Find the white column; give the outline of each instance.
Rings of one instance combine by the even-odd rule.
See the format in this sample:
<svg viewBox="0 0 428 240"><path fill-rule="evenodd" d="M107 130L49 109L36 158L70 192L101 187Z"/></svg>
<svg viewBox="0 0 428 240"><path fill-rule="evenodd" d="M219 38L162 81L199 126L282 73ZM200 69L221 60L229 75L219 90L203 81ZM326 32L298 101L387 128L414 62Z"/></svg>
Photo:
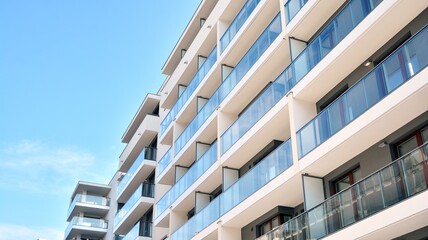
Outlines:
<svg viewBox="0 0 428 240"><path fill-rule="evenodd" d="M297 131L313 118L317 114L316 107L315 103L313 103L298 99L294 99L292 91L286 96L288 97L290 122L290 133L291 137L293 162L294 166L299 166L298 144L297 137Z"/></svg>
<svg viewBox="0 0 428 240"><path fill-rule="evenodd" d="M170 213L169 218L169 236L178 229L185 223L186 223L188 219L187 217L187 213L182 211L171 210Z"/></svg>

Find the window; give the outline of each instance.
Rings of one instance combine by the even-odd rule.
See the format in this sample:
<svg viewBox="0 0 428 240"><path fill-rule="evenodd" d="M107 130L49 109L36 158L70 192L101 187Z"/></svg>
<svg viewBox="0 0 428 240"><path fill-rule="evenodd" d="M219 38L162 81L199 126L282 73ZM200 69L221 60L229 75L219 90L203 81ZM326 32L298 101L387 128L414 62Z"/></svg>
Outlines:
<svg viewBox="0 0 428 240"><path fill-rule="evenodd" d="M416 193L428 188L428 168L426 158L426 151L419 151L411 152L426 143L427 143L428 127L425 127L421 129L414 132L393 146L395 147L396 156L399 157L406 155L401 161L402 169L404 176L406 180L406 189L409 195Z"/></svg>
<svg viewBox="0 0 428 240"><path fill-rule="evenodd" d="M333 184L333 188L332 195L342 191L340 197L334 198L336 202L337 206L340 206L340 210L338 214L334 214L328 218L331 224L329 224L329 228L333 229L337 229L339 225L345 226L354 222L358 219L358 209L356 204L357 202L357 194L354 188L347 189L357 182L362 179L360 167L359 166L347 172L341 176L336 180L332 182ZM334 208L334 205L331 206Z"/></svg>
<svg viewBox="0 0 428 240"><path fill-rule="evenodd" d="M291 219L291 216L282 214L280 214L272 218L258 226L259 231L258 232L257 237L259 237L263 235L277 227Z"/></svg>
<svg viewBox="0 0 428 240"><path fill-rule="evenodd" d="M397 156L397 158L402 156L410 152L414 149L421 146L425 143L428 142L428 127L425 127L421 129L415 132L414 132L400 141L395 145L395 149Z"/></svg>
<svg viewBox="0 0 428 240"><path fill-rule="evenodd" d="M334 193L340 192L341 191L347 188L353 184L357 182L362 178L360 169L359 167L341 176L338 180L334 181Z"/></svg>

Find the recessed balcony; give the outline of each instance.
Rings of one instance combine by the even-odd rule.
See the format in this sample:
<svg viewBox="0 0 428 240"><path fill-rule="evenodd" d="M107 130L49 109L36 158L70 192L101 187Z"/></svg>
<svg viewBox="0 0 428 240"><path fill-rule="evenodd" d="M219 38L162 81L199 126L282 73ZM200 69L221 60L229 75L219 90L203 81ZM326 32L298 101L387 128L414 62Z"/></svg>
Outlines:
<svg viewBox="0 0 428 240"><path fill-rule="evenodd" d="M167 171L164 170L169 169L170 169L173 158L172 153L172 148L171 146L168 150L162 157L158 162L157 168L156 171L157 171L156 178L157 183L163 183L161 180L165 175Z"/></svg>
<svg viewBox="0 0 428 240"><path fill-rule="evenodd" d="M142 151L138 157L134 162L118 185L117 190L117 201L122 202L126 201L133 192L132 191L144 180L152 173L156 166L156 155L157 151L156 148L152 148L146 147Z"/></svg>
<svg viewBox="0 0 428 240"><path fill-rule="evenodd" d="M126 146L121 154L119 158L120 162L119 163L119 171L123 172L130 168L133 162L133 160L137 158L145 146L149 146L152 141L157 135L159 131L160 120L159 116L155 115L147 114L144 119L139 126L135 133Z"/></svg>
<svg viewBox="0 0 428 240"><path fill-rule="evenodd" d="M213 113L219 105L245 75L248 71L257 61L260 57L279 35L281 31L281 26L280 15L278 14L259 37L241 60L210 98L208 101L195 117L175 141L175 152L174 156L179 156L181 152L199 129Z"/></svg>
<svg viewBox="0 0 428 240"><path fill-rule="evenodd" d="M293 165L291 150L291 141L288 140L281 145L266 157L258 164L234 183L221 194L210 202L209 204L173 233L170 237L173 240L179 240L190 239L209 226L221 217L229 212L240 204L253 194L269 183L275 178Z"/></svg>
<svg viewBox="0 0 428 240"><path fill-rule="evenodd" d="M128 200L125 204L116 214L114 221L115 222L114 233L121 235L126 234L134 225L137 220L154 205L154 190L155 185L151 183L142 183L137 189Z"/></svg>
<svg viewBox="0 0 428 240"><path fill-rule="evenodd" d="M297 132L299 147L299 157L302 158L310 152L361 115L407 81L424 69L428 64L428 49L427 45L428 39L428 28L425 28L404 44L380 64L355 84L305 126Z"/></svg>
<svg viewBox="0 0 428 240"><path fill-rule="evenodd" d="M159 133L162 139L164 134L183 107L188 101L193 93L216 62L217 60L217 47L215 46L205 61L195 74L189 84L180 96L179 96L177 101L168 113L163 120L160 125L160 131Z"/></svg>
<svg viewBox="0 0 428 240"><path fill-rule="evenodd" d="M151 240L152 238L153 229L152 222L143 221L139 221L121 240Z"/></svg>
<svg viewBox="0 0 428 240"><path fill-rule="evenodd" d="M194 183L217 161L217 141L209 147L211 148L207 152L200 157L178 181L156 204L156 218L158 217L167 209Z"/></svg>
<svg viewBox="0 0 428 240"><path fill-rule="evenodd" d="M418 215L422 214L426 220L428 213L425 206L422 211L416 206L408 207L404 209L402 207L414 199L420 202L422 200L427 199L426 189L428 188L428 175L427 171L428 159L428 144L425 144L356 183L343 190L329 198L320 204L285 223L274 230L257 239L260 240L299 239L320 239L345 229L349 230L350 226L355 225L368 219L374 219L381 215L381 212L386 209L391 209L391 213L396 212L395 209L402 209L399 214L390 214L387 219L379 219L377 224L373 224L376 229L371 229L365 228L364 234L368 234L372 231L377 231L393 223L389 222L390 218L397 222L403 230L407 225L408 231L413 231L411 224L406 224L405 221L411 222L413 218L421 218ZM360 235L357 229L353 229L354 234ZM341 239L338 234L335 239Z"/></svg>

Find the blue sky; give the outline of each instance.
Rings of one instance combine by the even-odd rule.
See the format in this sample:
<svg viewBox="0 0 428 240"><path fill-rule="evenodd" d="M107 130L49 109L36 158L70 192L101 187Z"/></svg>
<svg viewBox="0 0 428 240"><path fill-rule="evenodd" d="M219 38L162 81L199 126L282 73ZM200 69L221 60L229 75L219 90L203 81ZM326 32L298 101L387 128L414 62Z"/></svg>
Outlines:
<svg viewBox="0 0 428 240"><path fill-rule="evenodd" d="M159 71L198 5L200 0L174 1L126 0L0 0L0 7L0 200L0 240L30 240L40 238L51 240L60 240L67 225L65 219L71 193L78 179L108 183L117 166L118 157L125 146L119 140L147 92L156 92L165 78Z"/></svg>

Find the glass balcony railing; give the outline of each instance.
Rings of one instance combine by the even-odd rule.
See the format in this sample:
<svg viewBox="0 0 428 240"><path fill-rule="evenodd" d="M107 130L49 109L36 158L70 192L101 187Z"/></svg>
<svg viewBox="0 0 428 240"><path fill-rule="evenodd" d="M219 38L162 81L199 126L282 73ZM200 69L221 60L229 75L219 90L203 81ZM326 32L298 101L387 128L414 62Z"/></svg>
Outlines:
<svg viewBox="0 0 428 240"><path fill-rule="evenodd" d="M220 210L220 202L218 197L209 202L211 203L203 209L186 222L186 223L173 233L170 237L171 240L189 240L198 233L218 219L220 216L219 208Z"/></svg>
<svg viewBox="0 0 428 240"><path fill-rule="evenodd" d="M428 145L425 144L374 173L329 198L319 205L307 211L285 223L272 231L261 237L257 240L302 239L319 239L338 231L352 224L362 220L376 213L426 190L428 183L427 167L428 161Z"/></svg>
<svg viewBox="0 0 428 240"><path fill-rule="evenodd" d="M232 125L222 136L222 142L221 153L223 154L233 146L242 136L264 116L277 102L284 97L286 93L290 90L288 84L286 80L286 73L288 72L283 72L274 82L269 85L245 111Z"/></svg>
<svg viewBox="0 0 428 240"><path fill-rule="evenodd" d="M70 222L65 232L65 236L67 237L73 227L87 227L101 229L107 229L108 225L108 221L103 219L94 218L86 217L82 217L74 216Z"/></svg>
<svg viewBox="0 0 428 240"><path fill-rule="evenodd" d="M309 0L288 0L285 5L286 17L286 23L288 24L295 16L300 10L308 1Z"/></svg>
<svg viewBox="0 0 428 240"><path fill-rule="evenodd" d="M175 142L175 156L181 151L184 146L215 110L219 105L239 82L259 58L278 36L281 31L281 22L280 15L278 14L256 41L253 45L219 87L200 111L181 134Z"/></svg>
<svg viewBox="0 0 428 240"><path fill-rule="evenodd" d="M116 227L121 222L124 217L128 215L130 211L140 199L141 197L145 197L154 198L154 187L155 185L151 183L143 182L137 189L128 200L120 210L116 213L114 221Z"/></svg>
<svg viewBox="0 0 428 240"><path fill-rule="evenodd" d="M319 49L312 46L318 46L321 41L320 39L325 39L326 32L330 33L334 33L334 31L328 30L321 31L321 33L302 53L297 59L288 66L274 82L274 83L265 90L249 107L227 131L222 136L222 146L221 150L223 155L235 143L283 97L297 83L296 79L301 79L304 75L296 75L295 69L301 69L296 67L301 63L300 56L311 56L315 52L310 49ZM367 15L379 2L374 3L370 0L353 0L346 6L326 28L327 29L333 29L337 25L337 21L344 15L348 16L354 14L363 12ZM323 51L324 55L315 62L313 62L307 70L308 71L314 67L332 48L337 45L338 41L345 37L357 24L357 20L354 23L348 26L353 26L345 35L343 30L341 35L337 35L336 43L332 44L330 50ZM292 0L287 2L287 4L298 4L303 6L306 1L294 1ZM360 22L363 19L360 17L356 19Z"/></svg>
<svg viewBox="0 0 428 240"><path fill-rule="evenodd" d="M156 148L152 148L146 147L147 148L143 148L142 152L140 154L129 169L125 176L123 178L118 185L117 190L117 196L119 196L123 191L125 187L133 177L135 174L138 168L140 167L144 160L156 160Z"/></svg>
<svg viewBox="0 0 428 240"><path fill-rule="evenodd" d="M160 136L162 136L165 132L176 116L181 109L189 99L201 82L217 60L217 47L214 48L209 55L201 67L200 67L187 87L179 97L177 101L167 115L163 120L160 126Z"/></svg>
<svg viewBox="0 0 428 240"><path fill-rule="evenodd" d="M392 54L349 89L320 113L312 120L297 132L299 155L300 159L347 125L385 97L428 65L428 31L426 27L406 42Z"/></svg>
<svg viewBox="0 0 428 240"><path fill-rule="evenodd" d="M217 91L216 91L207 102L190 123L180 135L175 142L175 155L177 155L181 150L184 146L197 131L206 121L208 119L218 106L219 101Z"/></svg>
<svg viewBox="0 0 428 240"><path fill-rule="evenodd" d="M205 154L202 155L188 170L182 178L180 178L174 186L156 203L156 218L160 215L175 201L197 180L217 161L217 141L210 146L210 147Z"/></svg>
<svg viewBox="0 0 428 240"><path fill-rule="evenodd" d="M158 174L156 175L158 176L164 171L171 162L172 160L172 148L169 148L169 149L159 161L157 167Z"/></svg>
<svg viewBox="0 0 428 240"><path fill-rule="evenodd" d="M171 235L171 240L180 240L191 239L196 234L211 224L230 210L246 199L264 186L277 176L293 165L291 149L291 141L288 140L282 144L236 182L222 193Z"/></svg>
<svg viewBox="0 0 428 240"><path fill-rule="evenodd" d="M263 92L238 119L222 136L222 146L221 150L223 155L237 141L259 120L297 83L296 79L300 80L304 75L296 75L295 66L301 63L300 57L314 53L313 46L320 42L320 39L324 39L325 29L302 53L298 58L288 66L274 82L274 83ZM353 0L346 6L326 28L327 30L335 27L328 27L337 25L338 19L341 19L342 15L349 15L353 13L365 12L366 16L379 2L379 1L374 2L369 0ZM348 29L349 30L345 35L343 30L341 36L337 35L336 43L332 45L330 50L353 29ZM314 67L321 59L321 57L307 69L308 71ZM365 9L367 8L362 6L367 6L370 10L356 10L360 7ZM357 23L356 20L352 26L355 27ZM294 4L293 1L289 1L288 4ZM323 57L327 54L325 49ZM359 23L362 19L358 18Z"/></svg>
<svg viewBox="0 0 428 240"><path fill-rule="evenodd" d="M223 215L243 201L258 190L264 186L277 176L293 165L291 146L291 141L288 140L282 144L255 166L230 187L220 195L220 214Z"/></svg>
<svg viewBox="0 0 428 240"><path fill-rule="evenodd" d="M68 212L68 216L71 213L77 203L89 204L99 206L109 206L110 202L110 199L105 197L93 195L83 194L76 194L76 195L71 203Z"/></svg>
<svg viewBox="0 0 428 240"><path fill-rule="evenodd" d="M139 237L147 237L151 238L152 236L152 222L143 221L139 221L122 239L123 240L134 240L138 238Z"/></svg>
<svg viewBox="0 0 428 240"><path fill-rule="evenodd" d="M220 40L220 54L223 53L223 52L232 40L243 25L256 7L260 1L261 0L247 0L247 1L241 9L237 15L223 35Z"/></svg>
<svg viewBox="0 0 428 240"><path fill-rule="evenodd" d="M379 5L382 0L351 0L342 9L324 28L314 39L297 57L287 68L285 71L289 72L288 80L290 87L293 87L311 70L341 41L370 13L373 9Z"/></svg>
<svg viewBox="0 0 428 240"><path fill-rule="evenodd" d="M277 14L276 16L259 37L248 51L232 71L219 88L218 91L220 103L224 100L227 96L246 74L250 69L258 60L269 47L276 39L282 31L281 24L280 14Z"/></svg>

